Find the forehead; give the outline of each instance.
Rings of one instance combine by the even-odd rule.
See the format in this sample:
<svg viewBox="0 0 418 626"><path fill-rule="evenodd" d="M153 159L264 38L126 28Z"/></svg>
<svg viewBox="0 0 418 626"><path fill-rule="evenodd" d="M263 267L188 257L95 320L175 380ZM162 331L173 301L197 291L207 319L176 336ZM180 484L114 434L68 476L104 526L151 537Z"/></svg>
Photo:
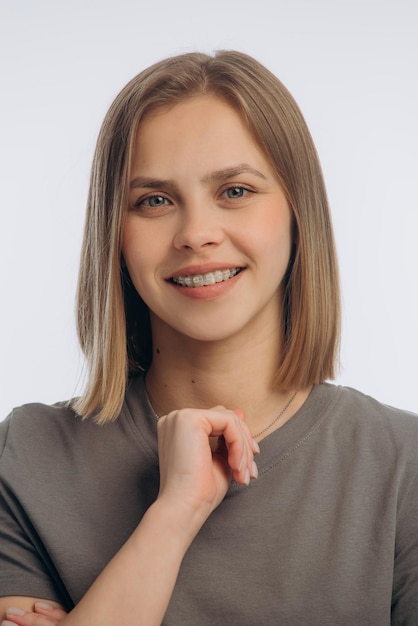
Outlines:
<svg viewBox="0 0 418 626"><path fill-rule="evenodd" d="M247 125L243 117L236 107L214 94L200 94L187 97L181 101L159 107L146 112L139 123L136 135L138 141L145 133L156 132L161 128L166 133L171 134L171 131L176 131L177 125L185 123L190 130L201 131L206 125L199 123L203 121L213 123L214 119L220 124L232 124L235 126L240 126L245 133L251 134Z"/></svg>
<svg viewBox="0 0 418 626"><path fill-rule="evenodd" d="M132 164L134 168L142 168L157 164L161 165L168 160L190 160L196 167L196 161L204 161L210 158L219 160L238 159L242 153L257 160L270 161L255 139L241 113L231 104L215 95L197 95L168 107L159 108L147 113L138 125L134 147Z"/></svg>

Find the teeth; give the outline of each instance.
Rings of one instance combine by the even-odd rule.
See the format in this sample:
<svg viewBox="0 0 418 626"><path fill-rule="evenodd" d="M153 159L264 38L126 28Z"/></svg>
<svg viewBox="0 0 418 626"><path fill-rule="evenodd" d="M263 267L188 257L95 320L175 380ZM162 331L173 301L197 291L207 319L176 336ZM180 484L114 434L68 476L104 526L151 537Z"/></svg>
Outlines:
<svg viewBox="0 0 418 626"><path fill-rule="evenodd" d="M241 271L239 267L234 268L223 270L218 270L204 274L200 274L183 276L177 276L172 278L173 282L181 286L190 287L199 287L211 285L228 280Z"/></svg>

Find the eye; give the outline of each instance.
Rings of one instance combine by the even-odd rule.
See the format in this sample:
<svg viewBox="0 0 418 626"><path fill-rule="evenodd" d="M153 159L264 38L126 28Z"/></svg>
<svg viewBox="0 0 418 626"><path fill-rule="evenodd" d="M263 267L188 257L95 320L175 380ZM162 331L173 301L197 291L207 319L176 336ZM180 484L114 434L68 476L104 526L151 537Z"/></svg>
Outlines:
<svg viewBox="0 0 418 626"><path fill-rule="evenodd" d="M136 207L155 208L159 208L170 203L164 196L158 195L153 195L139 200L135 205Z"/></svg>
<svg viewBox="0 0 418 626"><path fill-rule="evenodd" d="M239 185L233 185L235 186L229 187L223 191L221 195L225 198L234 200L235 199L239 199L244 198L247 194L251 193L251 190Z"/></svg>

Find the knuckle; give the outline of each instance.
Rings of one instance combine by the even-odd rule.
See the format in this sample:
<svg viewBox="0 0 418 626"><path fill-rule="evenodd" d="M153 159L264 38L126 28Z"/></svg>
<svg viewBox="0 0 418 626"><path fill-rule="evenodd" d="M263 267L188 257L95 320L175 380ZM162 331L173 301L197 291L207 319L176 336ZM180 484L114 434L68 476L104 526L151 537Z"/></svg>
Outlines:
<svg viewBox="0 0 418 626"><path fill-rule="evenodd" d="M186 409L182 409L175 411L173 411L173 418L172 418L175 422L180 424L193 417L194 411L190 409L184 408Z"/></svg>
<svg viewBox="0 0 418 626"><path fill-rule="evenodd" d="M196 410L186 408L172 411L158 420L158 424L163 424L171 425L177 428L181 426L186 423L190 424L192 419L196 414Z"/></svg>

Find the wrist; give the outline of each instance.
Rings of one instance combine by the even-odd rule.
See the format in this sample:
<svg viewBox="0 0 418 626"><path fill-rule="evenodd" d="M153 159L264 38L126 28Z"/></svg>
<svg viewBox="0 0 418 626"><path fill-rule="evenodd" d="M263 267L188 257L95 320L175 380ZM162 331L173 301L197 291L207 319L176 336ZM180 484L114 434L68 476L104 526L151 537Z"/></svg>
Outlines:
<svg viewBox="0 0 418 626"><path fill-rule="evenodd" d="M211 509L209 505L203 506L197 506L194 501L188 501L186 497L177 498L167 494L160 494L157 499L149 508L144 516L142 524L145 523L153 527L160 538L163 533L164 539L168 544L172 539L175 546L184 555L205 522L211 513Z"/></svg>

